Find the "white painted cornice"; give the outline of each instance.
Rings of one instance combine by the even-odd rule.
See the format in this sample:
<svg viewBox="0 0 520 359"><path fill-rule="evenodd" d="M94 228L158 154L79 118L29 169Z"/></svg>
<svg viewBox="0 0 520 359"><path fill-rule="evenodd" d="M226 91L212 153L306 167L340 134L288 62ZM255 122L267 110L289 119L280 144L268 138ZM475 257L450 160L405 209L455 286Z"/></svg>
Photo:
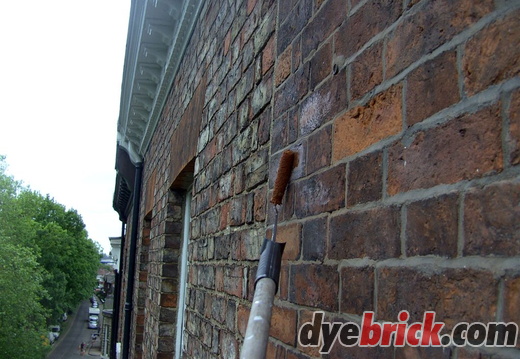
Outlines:
<svg viewBox="0 0 520 359"><path fill-rule="evenodd" d="M186 47L201 8L205 0L133 0L131 9L123 74L119 117L118 124L118 144L124 148L129 154L133 163L141 163L148 146L172 84L177 72Z"/></svg>

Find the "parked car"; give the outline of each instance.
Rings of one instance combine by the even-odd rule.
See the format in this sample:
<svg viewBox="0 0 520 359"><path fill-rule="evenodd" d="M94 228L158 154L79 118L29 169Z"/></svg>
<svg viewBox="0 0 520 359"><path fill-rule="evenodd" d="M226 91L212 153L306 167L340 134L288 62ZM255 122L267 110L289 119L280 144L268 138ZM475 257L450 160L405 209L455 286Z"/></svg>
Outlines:
<svg viewBox="0 0 520 359"><path fill-rule="evenodd" d="M89 321L98 321L99 319L100 318L96 315L89 315Z"/></svg>
<svg viewBox="0 0 520 359"><path fill-rule="evenodd" d="M48 334L49 340L51 343L51 344L53 343L59 338L61 329L59 325L52 325L50 326L49 327L49 332Z"/></svg>
<svg viewBox="0 0 520 359"><path fill-rule="evenodd" d="M98 329L98 321L96 320L90 320L88 326L89 329Z"/></svg>

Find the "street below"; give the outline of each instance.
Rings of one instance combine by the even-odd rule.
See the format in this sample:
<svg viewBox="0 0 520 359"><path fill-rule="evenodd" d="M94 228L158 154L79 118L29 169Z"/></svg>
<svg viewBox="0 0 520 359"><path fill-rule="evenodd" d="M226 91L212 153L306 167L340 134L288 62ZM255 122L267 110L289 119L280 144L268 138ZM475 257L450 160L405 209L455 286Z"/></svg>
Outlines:
<svg viewBox="0 0 520 359"><path fill-rule="evenodd" d="M100 340L99 336L93 340L91 335L99 333L97 329L88 329L88 321L87 321L90 304L89 300L84 300L77 309L77 312L69 317L69 327L62 332L59 339L53 344L53 349L46 358L49 359L72 359L84 357L100 357ZM83 355L80 349L81 343L85 343L85 349Z"/></svg>

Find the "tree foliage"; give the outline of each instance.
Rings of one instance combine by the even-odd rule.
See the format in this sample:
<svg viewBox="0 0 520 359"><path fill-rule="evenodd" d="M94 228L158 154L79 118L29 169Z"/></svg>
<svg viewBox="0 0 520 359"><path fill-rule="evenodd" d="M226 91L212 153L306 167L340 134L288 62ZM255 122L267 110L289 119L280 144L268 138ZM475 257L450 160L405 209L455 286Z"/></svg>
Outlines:
<svg viewBox="0 0 520 359"><path fill-rule="evenodd" d="M0 353L1 358L23 358L31 359L44 357L48 343L46 329L46 317L48 313L39 301L47 295L42 284L44 275L35 255L27 248L10 243L5 238L0 237Z"/></svg>
<svg viewBox="0 0 520 359"><path fill-rule="evenodd" d="M79 302L91 295L96 282L96 275L100 262L100 247L90 239L81 216L73 209L68 210L49 196L44 196L23 186L5 173L6 167L5 158L0 156L0 328L0 357L13 358L40 358L35 354L45 350L46 325L55 323L63 313L76 307ZM32 354L24 356L25 351Z"/></svg>

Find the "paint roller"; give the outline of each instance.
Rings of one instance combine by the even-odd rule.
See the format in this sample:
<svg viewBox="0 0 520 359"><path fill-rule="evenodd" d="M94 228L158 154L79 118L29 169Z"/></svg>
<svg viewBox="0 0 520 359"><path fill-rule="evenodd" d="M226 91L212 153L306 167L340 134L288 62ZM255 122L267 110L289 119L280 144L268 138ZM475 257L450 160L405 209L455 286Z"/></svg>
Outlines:
<svg viewBox="0 0 520 359"><path fill-rule="evenodd" d="M293 170L296 153L286 149L282 154L271 200L275 210L275 217L271 240L266 238L263 243L255 281L255 291L252 305L240 358L243 359L264 359L265 357L269 332L274 296L278 288L279 279L281 264L281 259L285 244L276 242L277 227L278 219L278 206L282 204L282 200Z"/></svg>

